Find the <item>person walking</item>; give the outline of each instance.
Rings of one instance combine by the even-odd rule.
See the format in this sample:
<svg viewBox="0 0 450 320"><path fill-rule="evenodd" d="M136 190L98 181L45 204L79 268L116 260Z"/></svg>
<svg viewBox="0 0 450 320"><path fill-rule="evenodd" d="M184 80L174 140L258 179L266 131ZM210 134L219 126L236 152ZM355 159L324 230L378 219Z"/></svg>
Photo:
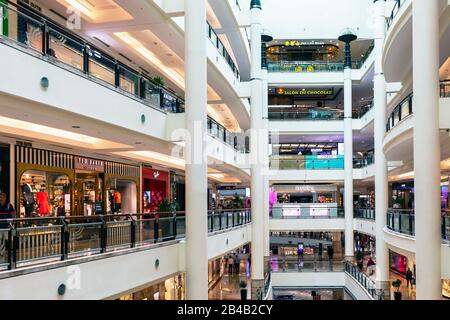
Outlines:
<svg viewBox="0 0 450 320"><path fill-rule="evenodd" d="M8 242L8 233L9 223L3 219L11 219L15 218L16 213L14 208L7 199L6 193L0 191L0 257L5 256L9 243Z"/></svg>
<svg viewBox="0 0 450 320"><path fill-rule="evenodd" d="M327 253L330 261L333 260L334 250L332 246L328 246Z"/></svg>
<svg viewBox="0 0 450 320"><path fill-rule="evenodd" d="M238 275L240 274L240 264L241 260L239 256L239 254L236 254L234 261L235 274Z"/></svg>
<svg viewBox="0 0 450 320"><path fill-rule="evenodd" d="M406 272L406 279L407 283L407 287L408 289L410 284L412 289L413 284L413 274L410 268L408 268Z"/></svg>
<svg viewBox="0 0 450 320"><path fill-rule="evenodd" d="M231 254L230 254L228 258L228 275L231 276L233 275L233 272L234 260Z"/></svg>

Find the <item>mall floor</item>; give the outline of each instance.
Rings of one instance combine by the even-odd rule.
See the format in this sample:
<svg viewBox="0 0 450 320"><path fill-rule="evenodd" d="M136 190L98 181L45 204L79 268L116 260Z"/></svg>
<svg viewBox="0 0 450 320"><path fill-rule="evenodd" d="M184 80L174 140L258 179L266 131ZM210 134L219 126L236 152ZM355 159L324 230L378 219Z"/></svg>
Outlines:
<svg viewBox="0 0 450 320"><path fill-rule="evenodd" d="M225 269L225 273L217 283L209 290L208 297L209 300L241 300L241 297L239 283L243 280L247 282L247 299L250 300L250 290L251 286L250 271L250 266L247 260L242 260L240 266L238 275L234 273L230 274L228 272L228 268Z"/></svg>

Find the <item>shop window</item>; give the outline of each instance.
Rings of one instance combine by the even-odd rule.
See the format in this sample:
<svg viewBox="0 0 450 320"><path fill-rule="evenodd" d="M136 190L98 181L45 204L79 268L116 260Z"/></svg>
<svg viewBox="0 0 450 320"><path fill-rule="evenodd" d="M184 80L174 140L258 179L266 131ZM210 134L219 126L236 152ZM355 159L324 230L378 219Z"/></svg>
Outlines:
<svg viewBox="0 0 450 320"><path fill-rule="evenodd" d="M107 214L122 214L137 213L137 189L135 181L121 180L113 178L109 180L107 189L106 208Z"/></svg>
<svg viewBox="0 0 450 320"><path fill-rule="evenodd" d="M22 174L20 181L20 213L21 217L71 215L71 182L68 176L62 173L54 173L42 171L28 170Z"/></svg>

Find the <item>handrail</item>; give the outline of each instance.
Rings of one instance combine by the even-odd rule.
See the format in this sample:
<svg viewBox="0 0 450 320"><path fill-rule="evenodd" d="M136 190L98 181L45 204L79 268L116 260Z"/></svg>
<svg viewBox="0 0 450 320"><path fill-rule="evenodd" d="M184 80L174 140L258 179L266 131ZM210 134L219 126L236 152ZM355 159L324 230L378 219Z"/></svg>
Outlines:
<svg viewBox="0 0 450 320"><path fill-rule="evenodd" d="M348 261L346 261L345 266L345 272L348 274L360 284L370 295L373 300L378 299L380 299L380 297L377 293L377 291L375 283L364 273L355 265Z"/></svg>
<svg viewBox="0 0 450 320"><path fill-rule="evenodd" d="M392 24L394 19L400 10L400 9L405 2L405 0L395 0L395 4L392 10L390 15L387 19L387 29L388 31Z"/></svg>
<svg viewBox="0 0 450 320"><path fill-rule="evenodd" d="M345 218L345 209L342 207L327 207L325 203L323 206L294 207L290 208L274 207L272 208L272 212L271 219L284 219L288 220L293 219L326 219Z"/></svg>
<svg viewBox="0 0 450 320"><path fill-rule="evenodd" d="M386 132L389 132L392 128L396 126L398 122L402 121L404 119L413 114L413 104L412 106L413 93L410 93L407 97L402 100L393 110L388 118L388 120L386 126Z"/></svg>
<svg viewBox="0 0 450 320"><path fill-rule="evenodd" d="M293 156L289 158L282 158L286 156L274 155L269 159L270 168L274 169L287 170L339 170L344 168L344 157L328 158L321 159L311 158L305 158L305 156Z"/></svg>
<svg viewBox="0 0 450 320"><path fill-rule="evenodd" d="M354 218L357 218L371 220L375 221L375 208L354 208Z"/></svg>
<svg viewBox="0 0 450 320"><path fill-rule="evenodd" d="M0 220L0 237L5 244L0 257L0 268L11 270L32 265L37 265L51 261L59 261L70 260L81 256L102 254L112 250L132 248L179 239L185 237L185 222L186 216L184 212L155 212L164 216L155 216L155 213L145 213L110 215L58 217L43 217ZM208 234L244 226L251 223L251 209L238 209L236 210L211 210L207 215Z"/></svg>

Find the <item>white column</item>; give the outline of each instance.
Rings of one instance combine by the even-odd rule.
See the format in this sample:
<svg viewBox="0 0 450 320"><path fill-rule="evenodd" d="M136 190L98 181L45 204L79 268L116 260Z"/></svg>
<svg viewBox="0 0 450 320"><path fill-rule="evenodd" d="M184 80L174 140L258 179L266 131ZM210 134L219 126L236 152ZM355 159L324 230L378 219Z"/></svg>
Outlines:
<svg viewBox="0 0 450 320"><path fill-rule="evenodd" d="M374 82L374 109L375 113L374 126L375 172L375 209L376 231L376 288L385 290L385 295L390 297L389 272L389 263L388 248L384 239L384 233L383 229L387 223L388 195L388 184L387 161L383 149L383 140L386 129L386 83L382 67L382 53L386 30L385 5L385 1L376 1L374 4L374 10L375 14L374 19L374 53L375 57Z"/></svg>
<svg viewBox="0 0 450 320"><path fill-rule="evenodd" d="M438 110L439 98L439 1L415 0L413 4L413 99L414 125L414 158L415 214L416 256L417 283L416 294L417 300L428 299L441 299L441 249L440 182L440 149L439 126L439 114Z"/></svg>
<svg viewBox="0 0 450 320"><path fill-rule="evenodd" d="M251 163L251 196L252 218L252 241L251 245L252 251L252 260L251 267L252 287L257 289L259 281L264 281L264 239L263 234L264 230L263 207L263 189L261 175L262 177L262 164L261 157L262 151L260 147L261 142L262 120L262 111L263 99L261 69L261 33L262 29L261 22L261 8L253 8L251 11L251 105L251 130L250 141ZM252 295L254 297L256 293L253 289Z"/></svg>
<svg viewBox="0 0 450 320"><path fill-rule="evenodd" d="M270 255L270 240L269 233L270 233L269 222L269 159L268 155L269 151L268 147L269 143L269 131L268 108L268 70L262 70L262 79L263 113L263 131L262 133L263 137L262 141L263 159L263 198L262 196L263 204L264 232L263 234L264 238L264 256L267 257Z"/></svg>
<svg viewBox="0 0 450 320"><path fill-rule="evenodd" d="M353 143L352 120L352 92L351 67L346 67L344 70L344 150L344 198L345 220L345 257L350 258L354 256L353 221Z"/></svg>
<svg viewBox="0 0 450 320"><path fill-rule="evenodd" d="M207 76L206 53L206 0L185 0L185 77L186 87L185 91L186 105L186 127L190 136L186 139L186 268L186 297L190 300L208 300L208 270L207 247L207 163L203 156L205 147L204 139L206 134L207 104Z"/></svg>

